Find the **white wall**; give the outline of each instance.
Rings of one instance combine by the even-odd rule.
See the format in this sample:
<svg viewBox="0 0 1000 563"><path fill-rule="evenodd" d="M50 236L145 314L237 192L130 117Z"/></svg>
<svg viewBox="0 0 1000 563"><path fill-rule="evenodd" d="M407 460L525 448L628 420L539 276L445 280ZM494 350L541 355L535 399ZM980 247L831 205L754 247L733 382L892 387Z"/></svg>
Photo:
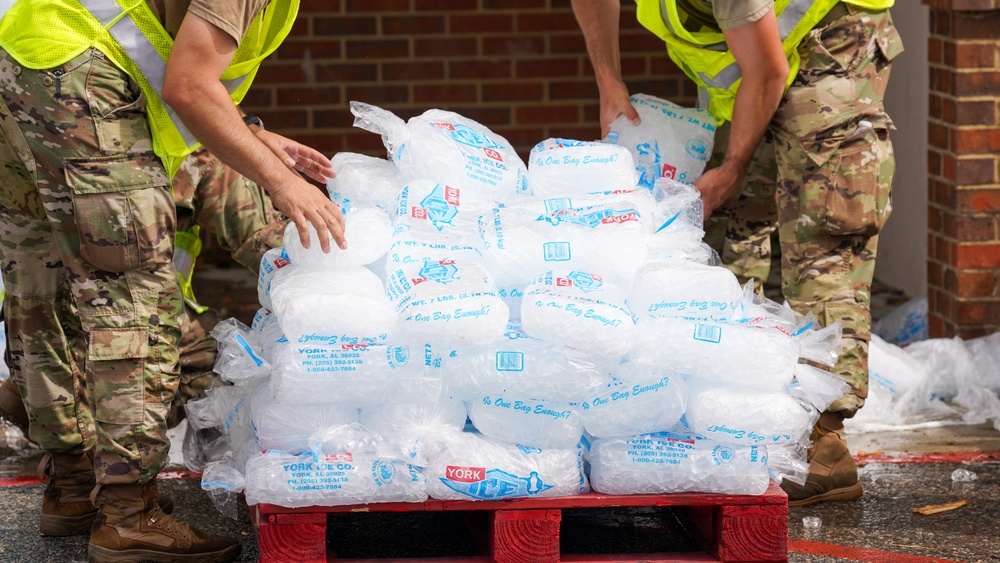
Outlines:
<svg viewBox="0 0 1000 563"><path fill-rule="evenodd" d="M905 52L894 60L885 101L885 105L898 130L892 133L897 166L893 191L893 211L880 238L875 275L879 280L902 290L910 296L926 296L927 276L927 145L929 81L927 46L929 34L929 8L916 0L899 0L891 11L896 26L903 40Z"/></svg>

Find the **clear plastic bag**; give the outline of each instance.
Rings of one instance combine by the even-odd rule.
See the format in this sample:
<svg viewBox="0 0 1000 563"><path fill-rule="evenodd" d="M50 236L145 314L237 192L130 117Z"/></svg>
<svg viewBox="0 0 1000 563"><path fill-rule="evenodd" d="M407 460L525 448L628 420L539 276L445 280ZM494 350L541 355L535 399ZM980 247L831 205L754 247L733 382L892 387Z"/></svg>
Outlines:
<svg viewBox="0 0 1000 563"><path fill-rule="evenodd" d="M604 143L551 138L533 146L528 159L528 186L534 196L549 197L597 192L635 189L638 183L634 160L625 147Z"/></svg>
<svg viewBox="0 0 1000 563"><path fill-rule="evenodd" d="M323 252L318 235L311 223L308 227L310 244L309 249L303 248L296 224L290 222L284 232L284 249L294 264L300 267L327 270L342 267L361 266L373 263L386 255L392 239L392 227L388 214L378 206L353 206L343 212L345 237L348 244L348 249L342 249L330 238L329 252Z"/></svg>
<svg viewBox="0 0 1000 563"><path fill-rule="evenodd" d="M405 182L395 164L388 160L350 152L339 152L330 159L337 176L327 181L327 189L332 200L343 206L376 205L387 211L391 210Z"/></svg>
<svg viewBox="0 0 1000 563"><path fill-rule="evenodd" d="M588 397L581 405L585 429L589 435L597 438L633 435L663 431L672 428L683 416L688 398L688 387L683 378L653 365L640 362L626 362L615 368L613 380L601 391Z"/></svg>

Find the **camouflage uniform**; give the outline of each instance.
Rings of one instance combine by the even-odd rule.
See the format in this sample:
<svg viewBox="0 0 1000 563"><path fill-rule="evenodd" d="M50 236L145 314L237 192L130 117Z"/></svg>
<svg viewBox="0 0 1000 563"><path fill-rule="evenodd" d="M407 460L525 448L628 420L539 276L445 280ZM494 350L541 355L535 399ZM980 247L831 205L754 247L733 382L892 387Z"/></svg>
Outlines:
<svg viewBox="0 0 1000 563"><path fill-rule="evenodd" d="M771 260L770 237L776 229L781 246L782 292L792 308L801 313L812 312L824 326L840 320L844 328L843 351L833 371L851 385L851 391L828 409L850 417L864 404L868 382L867 354L871 328L870 291L879 232L890 212L890 194L895 162L888 132L893 126L884 110L883 99L892 60L903 49L888 11L870 12L845 4L848 14L812 31L800 44L801 68L784 97L753 160L751 172L735 194L713 216L706 230L727 266L744 279L754 277L760 283L767 278ZM723 127L713 161L721 161L728 134Z"/></svg>
<svg viewBox="0 0 1000 563"><path fill-rule="evenodd" d="M179 314L184 306L172 264L175 212L164 167L152 152L143 94L135 84L96 50L89 50L58 68L38 71L22 67L5 52L0 51L0 161L4 166L0 183L0 264L7 289L5 315L10 337L12 374L30 408L32 439L51 452L77 453L96 445L95 470L99 484L145 483L155 475L167 460L166 416L178 383Z"/></svg>
<svg viewBox="0 0 1000 563"><path fill-rule="evenodd" d="M204 231L214 234L220 247L231 253L233 259L256 274L265 251L281 246L288 219L276 210L264 190L224 164L204 149L200 149L186 159L175 176L172 185L178 213L178 229L187 230L197 224ZM180 366L181 382L168 416L168 426L173 427L183 419L183 407L186 402L201 397L216 379L213 369L217 353L217 343L209 334L219 320L216 310L208 310L200 314L186 307L181 316Z"/></svg>

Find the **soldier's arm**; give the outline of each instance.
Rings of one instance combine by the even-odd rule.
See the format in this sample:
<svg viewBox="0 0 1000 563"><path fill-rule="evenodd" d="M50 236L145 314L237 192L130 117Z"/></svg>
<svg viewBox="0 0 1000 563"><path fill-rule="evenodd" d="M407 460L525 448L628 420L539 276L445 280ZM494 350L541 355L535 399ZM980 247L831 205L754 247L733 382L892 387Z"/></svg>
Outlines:
<svg viewBox="0 0 1000 563"><path fill-rule="evenodd" d="M706 218L730 196L737 188L748 171L751 159L782 98L789 69L779 35L775 14L773 10L762 18L752 23L723 31L729 49L733 54L742 71L742 79L735 101L732 124L732 132L723 163L718 167L705 172L694 184L702 193Z"/></svg>
<svg viewBox="0 0 1000 563"><path fill-rule="evenodd" d="M619 41L620 0L572 0L572 7L577 20L584 35L591 63L594 69L600 95L601 107L600 125L602 137L606 136L611 122L620 115L624 115L635 125L639 125L639 115L629 102L629 92L621 77Z"/></svg>
<svg viewBox="0 0 1000 563"><path fill-rule="evenodd" d="M232 37L219 28L194 14L188 13L179 30L167 64L162 96L200 142L228 165L267 190L277 208L295 222L304 245L308 246L308 224L312 224L317 231L323 251L329 251L329 234L344 249L346 245L339 207L332 203L326 195L307 182L291 168L297 164L291 157L283 162L268 145L277 142L285 143L290 148L323 160L313 160L306 166L314 171L332 167L327 159L317 152L272 133L259 138L245 125L220 78L235 54L237 43Z"/></svg>

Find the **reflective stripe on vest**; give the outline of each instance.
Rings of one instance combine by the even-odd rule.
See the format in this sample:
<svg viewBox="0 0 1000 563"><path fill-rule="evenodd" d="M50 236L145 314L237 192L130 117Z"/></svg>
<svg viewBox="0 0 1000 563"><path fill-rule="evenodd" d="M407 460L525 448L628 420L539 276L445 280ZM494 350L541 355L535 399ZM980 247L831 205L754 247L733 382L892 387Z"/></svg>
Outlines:
<svg viewBox="0 0 1000 563"><path fill-rule="evenodd" d="M777 21L780 39L783 43L813 5L813 0L790 0L788 4L777 17ZM707 86L725 90L731 88L736 82L742 78L742 72L738 63L734 62L717 73L714 77L710 77L703 72L697 72ZM670 32L686 40L693 42L694 36L680 26L680 34L674 25L667 5L667 1L673 4L673 0L660 0L660 10L664 23ZM728 51L728 45L724 41L707 44L700 44L701 48L716 51Z"/></svg>
<svg viewBox="0 0 1000 563"><path fill-rule="evenodd" d="M175 236L175 244L173 260L179 283L186 304L199 314L204 313L209 308L198 303L195 298L192 283L195 264L202 249L202 242L200 238L200 229L199 225L194 225L187 231L176 231Z"/></svg>

